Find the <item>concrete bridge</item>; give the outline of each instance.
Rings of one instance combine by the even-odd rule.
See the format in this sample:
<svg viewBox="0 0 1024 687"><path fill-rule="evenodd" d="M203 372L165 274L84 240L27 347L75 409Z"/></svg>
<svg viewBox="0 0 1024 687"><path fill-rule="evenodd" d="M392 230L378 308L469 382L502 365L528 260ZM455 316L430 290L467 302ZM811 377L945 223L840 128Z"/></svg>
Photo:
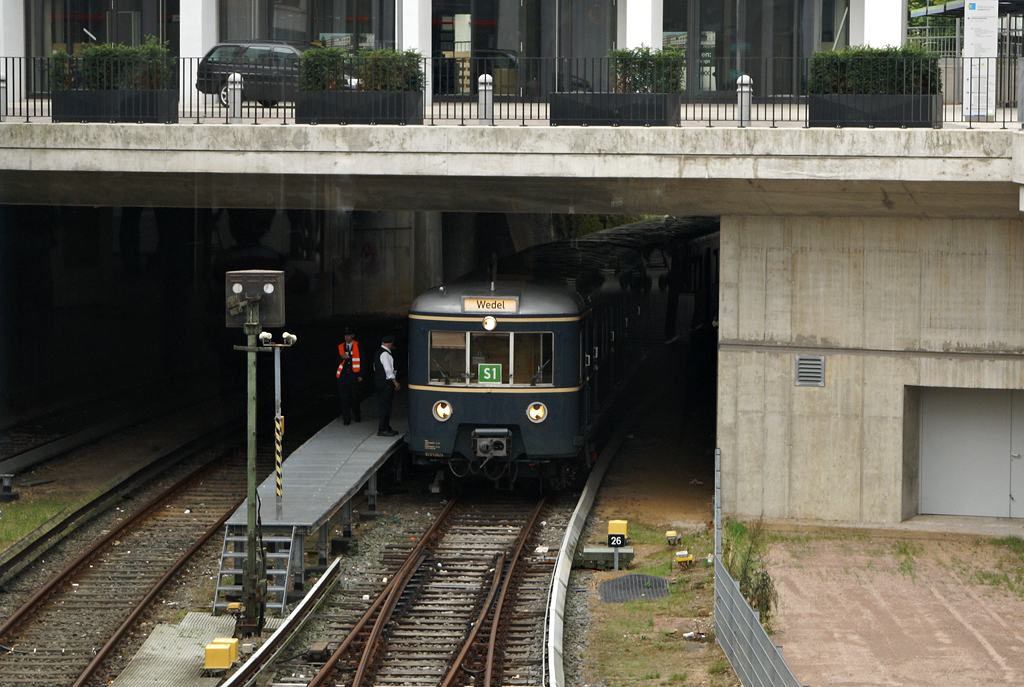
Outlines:
<svg viewBox="0 0 1024 687"><path fill-rule="evenodd" d="M0 123L0 204L283 208L457 212L706 214L721 216L718 322L718 445L722 448L725 510L740 515L896 523L919 513L1024 518L1024 406L1024 237L1019 186L1024 182L1024 134L999 128L922 130L693 127L670 128L429 127L193 125L65 125ZM397 258L357 288L358 248L350 238L325 242L337 268L334 294L319 294L309 311L333 313L361 287L363 303L397 312L408 303L409 290L394 290L403 274L436 275L442 234L436 222L403 221L408 238L370 247ZM808 363L821 374L810 383L795 373Z"/></svg>
<svg viewBox="0 0 1024 687"><path fill-rule="evenodd" d="M152 205L438 211L685 214L779 216L983 217L1016 218L1019 212L1018 185L1024 178L1024 149L1016 132L1002 129L845 129L694 127L667 128L595 127L425 127L261 125L0 124L0 203L38 203L131 205L141 195Z"/></svg>

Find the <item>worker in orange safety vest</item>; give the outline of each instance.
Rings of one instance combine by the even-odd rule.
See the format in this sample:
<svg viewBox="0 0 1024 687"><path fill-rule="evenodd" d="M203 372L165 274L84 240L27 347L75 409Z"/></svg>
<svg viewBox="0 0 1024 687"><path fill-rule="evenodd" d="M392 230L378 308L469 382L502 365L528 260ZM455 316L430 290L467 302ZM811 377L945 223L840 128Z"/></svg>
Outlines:
<svg viewBox="0 0 1024 687"><path fill-rule="evenodd" d="M345 327L344 332L344 342L338 345L339 361L336 372L338 391L341 402L343 423L348 426L354 417L356 423L361 421L360 410L360 402L358 396L359 386L362 381L359 347L351 328Z"/></svg>

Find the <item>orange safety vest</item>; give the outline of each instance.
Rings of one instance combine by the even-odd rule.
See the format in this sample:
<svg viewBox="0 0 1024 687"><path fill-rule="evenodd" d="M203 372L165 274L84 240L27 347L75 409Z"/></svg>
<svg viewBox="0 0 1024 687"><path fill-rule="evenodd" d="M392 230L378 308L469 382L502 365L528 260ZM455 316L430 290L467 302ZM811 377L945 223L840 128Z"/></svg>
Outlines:
<svg viewBox="0 0 1024 687"><path fill-rule="evenodd" d="M357 341L353 340L352 345L352 355L351 360L353 373L359 373L361 368L359 350ZM339 365L336 372L336 378L340 378L345 362L343 358L342 361ZM343 356L345 352L345 344L343 343L338 345L339 355Z"/></svg>

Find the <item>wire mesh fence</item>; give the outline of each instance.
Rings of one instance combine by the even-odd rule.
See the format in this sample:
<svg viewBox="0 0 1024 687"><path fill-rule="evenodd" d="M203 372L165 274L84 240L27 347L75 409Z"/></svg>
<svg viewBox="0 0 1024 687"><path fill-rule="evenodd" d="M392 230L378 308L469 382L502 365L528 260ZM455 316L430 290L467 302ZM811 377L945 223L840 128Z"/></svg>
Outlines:
<svg viewBox="0 0 1024 687"><path fill-rule="evenodd" d="M714 604L715 636L741 683L748 687L802 687L800 683L784 660L781 647L775 645L761 624L759 613L751 608L741 592L739 583L732 578L722 561L721 455L720 450L715 451L715 599Z"/></svg>

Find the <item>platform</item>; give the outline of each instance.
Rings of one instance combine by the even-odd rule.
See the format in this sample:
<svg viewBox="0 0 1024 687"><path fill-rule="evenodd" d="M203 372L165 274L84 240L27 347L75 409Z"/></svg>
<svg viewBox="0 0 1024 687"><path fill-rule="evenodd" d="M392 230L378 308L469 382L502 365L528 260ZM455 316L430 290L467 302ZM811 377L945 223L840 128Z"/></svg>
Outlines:
<svg viewBox="0 0 1024 687"><path fill-rule="evenodd" d="M234 631L235 619L229 616L216 617L203 613L189 612L178 626L160 623L154 630L128 665L112 683L113 687L151 687L156 684L162 687L215 687L222 682L222 677L205 677L203 673L205 645L217 637L231 637ZM279 619L268 619L265 628L270 631L278 627Z"/></svg>
<svg viewBox="0 0 1024 687"><path fill-rule="evenodd" d="M272 473L257 489L260 505L260 517L263 528L279 527L294 528L302 535L312 535L357 494L360 489L404 442L408 429L407 396L401 392L395 397L391 425L400 435L393 437L377 437L378 414L376 394L362 402L362 422L345 426L340 418L334 420L288 456L283 463L283 493L279 509L276 496L276 475ZM246 525L248 504L246 500L231 516L227 525Z"/></svg>

